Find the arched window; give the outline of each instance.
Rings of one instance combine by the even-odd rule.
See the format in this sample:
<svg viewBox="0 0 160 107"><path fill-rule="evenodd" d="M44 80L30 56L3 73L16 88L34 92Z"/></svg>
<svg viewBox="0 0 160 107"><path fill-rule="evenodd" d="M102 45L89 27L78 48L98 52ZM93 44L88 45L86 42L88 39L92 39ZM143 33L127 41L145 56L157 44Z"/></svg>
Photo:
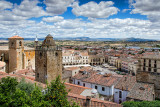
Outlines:
<svg viewBox="0 0 160 107"><path fill-rule="evenodd" d="M20 46L22 46L22 42L20 40L19 45Z"/></svg>

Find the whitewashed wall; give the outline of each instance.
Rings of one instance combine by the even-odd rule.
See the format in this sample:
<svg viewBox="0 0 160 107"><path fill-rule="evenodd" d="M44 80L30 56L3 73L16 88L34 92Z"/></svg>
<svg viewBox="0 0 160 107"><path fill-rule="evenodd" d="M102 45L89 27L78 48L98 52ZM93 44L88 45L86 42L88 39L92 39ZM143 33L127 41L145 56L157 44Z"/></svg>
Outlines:
<svg viewBox="0 0 160 107"><path fill-rule="evenodd" d="M114 89L114 102L118 103L119 105L119 100L123 101L122 102L126 101L126 98L128 94L128 91L123 91L119 89ZM120 90L122 93L122 98L119 98L119 94Z"/></svg>

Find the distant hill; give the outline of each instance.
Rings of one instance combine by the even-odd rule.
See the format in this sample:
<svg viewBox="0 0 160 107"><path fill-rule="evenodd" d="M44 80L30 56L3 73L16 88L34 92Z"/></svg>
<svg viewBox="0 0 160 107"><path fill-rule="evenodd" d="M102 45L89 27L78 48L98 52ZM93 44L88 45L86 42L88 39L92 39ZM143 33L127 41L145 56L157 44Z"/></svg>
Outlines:
<svg viewBox="0 0 160 107"><path fill-rule="evenodd" d="M152 41L156 41L158 40L148 39L134 38L135 37L127 38L97 38L83 37L65 37L63 38L53 38L56 40L67 40L82 41L119 41L134 42L141 42ZM28 40L33 41L36 39L34 38L24 38L24 40ZM43 41L45 39L43 38L38 38L39 41ZM0 38L0 40L9 40L6 38Z"/></svg>

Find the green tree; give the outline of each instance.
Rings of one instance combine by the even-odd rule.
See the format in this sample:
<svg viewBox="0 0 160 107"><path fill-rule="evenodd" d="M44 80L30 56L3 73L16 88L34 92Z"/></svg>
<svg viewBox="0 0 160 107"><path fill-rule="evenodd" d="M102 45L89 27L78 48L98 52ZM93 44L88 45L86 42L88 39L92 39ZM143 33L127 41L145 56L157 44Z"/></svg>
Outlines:
<svg viewBox="0 0 160 107"><path fill-rule="evenodd" d="M47 88L43 90L46 90L46 94L43 94L41 88L35 85L35 86L30 89L28 84L22 80L18 83L17 79L15 78L8 77L6 78L2 78L2 80L0 82L0 106L5 107L31 107L29 106L34 107L78 107L78 106L75 102L71 102L71 104L67 99L67 92L64 83L61 82L60 77L56 78L56 80L52 81L48 86L47 84ZM22 85L23 83L24 87ZM33 85L34 84L30 85L33 86Z"/></svg>
<svg viewBox="0 0 160 107"><path fill-rule="evenodd" d="M35 87L33 86L35 85L29 82L26 82L26 81L23 77L17 86L19 89L24 91L28 94L32 94L31 93L34 89Z"/></svg>
<svg viewBox="0 0 160 107"><path fill-rule="evenodd" d="M127 101L122 103L123 107L160 107L160 101L147 101L137 102L131 101Z"/></svg>
<svg viewBox="0 0 160 107"><path fill-rule="evenodd" d="M48 85L46 91L47 89L47 94L45 96L45 100L48 100L53 106L58 107L70 107L71 105L69 101L67 99L67 94L68 94L65 87L64 82L62 83L60 79L60 76L59 76L56 78L57 79L53 81L49 84ZM78 106L76 105L75 105L73 106ZM73 104L75 104L74 102Z"/></svg>

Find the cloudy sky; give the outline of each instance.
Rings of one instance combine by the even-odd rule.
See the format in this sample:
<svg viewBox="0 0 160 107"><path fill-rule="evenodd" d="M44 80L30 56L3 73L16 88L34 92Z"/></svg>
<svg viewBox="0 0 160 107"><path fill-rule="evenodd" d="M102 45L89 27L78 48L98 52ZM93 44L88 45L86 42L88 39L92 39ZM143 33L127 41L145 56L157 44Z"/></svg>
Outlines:
<svg viewBox="0 0 160 107"><path fill-rule="evenodd" d="M138 38L159 39L160 41L160 0L0 0L0 37L10 37L16 34L23 37L34 37L37 35L40 39L40 37L44 37L49 33L55 37L76 37L109 38L123 38L134 37Z"/></svg>

